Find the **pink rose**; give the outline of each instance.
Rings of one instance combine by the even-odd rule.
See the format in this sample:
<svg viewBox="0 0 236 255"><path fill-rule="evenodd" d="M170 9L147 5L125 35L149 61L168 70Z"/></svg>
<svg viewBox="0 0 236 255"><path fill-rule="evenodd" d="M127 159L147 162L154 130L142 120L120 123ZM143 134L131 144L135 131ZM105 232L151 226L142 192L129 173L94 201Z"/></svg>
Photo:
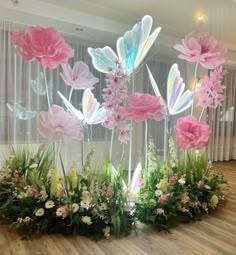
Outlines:
<svg viewBox="0 0 236 255"><path fill-rule="evenodd" d="M16 32L12 32L11 35L12 43L20 47L22 49L16 48L15 53L23 57L27 61L37 61L41 63L43 68L47 67L52 69L56 68L58 64L67 63L68 59L69 58L74 56L74 50L69 46L55 29L51 27L46 28L40 27L34 27L30 26L24 31Z"/></svg>
<svg viewBox="0 0 236 255"><path fill-rule="evenodd" d="M209 142L209 140L211 133L211 129L209 125L205 123L201 122L198 121L195 117L191 116L187 116L178 119L176 124L175 127L175 135L176 141L179 146L184 149L194 148L195 149L200 149L207 146Z"/></svg>
<svg viewBox="0 0 236 255"><path fill-rule="evenodd" d="M214 69L225 62L226 56L225 57L226 50L223 46L218 43L216 39L212 36L204 33L204 32L200 30L196 30L187 35L182 41L182 44L178 44L173 47L180 52L179 58L184 59L190 62L197 62L205 68L210 69Z"/></svg>
<svg viewBox="0 0 236 255"><path fill-rule="evenodd" d="M166 112L166 110L164 100L162 97L159 97L153 96L149 94L138 93L134 93L129 96L128 101L128 105L129 106L124 109L124 113L127 117L128 119L132 119L138 122L149 119L153 119L157 121L160 121L164 116Z"/></svg>

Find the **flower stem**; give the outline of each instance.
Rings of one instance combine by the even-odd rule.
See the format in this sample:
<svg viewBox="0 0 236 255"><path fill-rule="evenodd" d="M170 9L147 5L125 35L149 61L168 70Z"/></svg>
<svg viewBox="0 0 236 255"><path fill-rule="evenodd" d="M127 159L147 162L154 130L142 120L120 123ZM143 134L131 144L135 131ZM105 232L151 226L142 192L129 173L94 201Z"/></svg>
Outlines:
<svg viewBox="0 0 236 255"><path fill-rule="evenodd" d="M167 160L168 148L169 132L169 116L168 113L165 117L164 130L164 162L168 161Z"/></svg>
<svg viewBox="0 0 236 255"><path fill-rule="evenodd" d="M113 146L114 134L114 129L113 127L111 135L110 148L110 152L109 155L111 161L112 158L112 150Z"/></svg>
<svg viewBox="0 0 236 255"><path fill-rule="evenodd" d="M129 156L128 171L128 185L129 187L131 182L131 178L132 162L132 131L133 133L132 128L132 120L131 122L130 138L129 145ZM134 91L134 75L133 73L132 80L132 94Z"/></svg>
<svg viewBox="0 0 236 255"><path fill-rule="evenodd" d="M145 169L147 169L148 159L148 122L149 121L145 120Z"/></svg>
<svg viewBox="0 0 236 255"><path fill-rule="evenodd" d="M194 93L196 89L197 76L198 62L197 62L195 67L194 78L194 91L193 89ZM191 109L191 117L193 115L194 107L194 99L193 97L193 101Z"/></svg>
<svg viewBox="0 0 236 255"><path fill-rule="evenodd" d="M73 88L71 88L69 95L68 101L70 102L71 100L72 95L73 91Z"/></svg>
<svg viewBox="0 0 236 255"><path fill-rule="evenodd" d="M200 122L201 120L201 119L205 110L205 108L203 108L200 115L199 120Z"/></svg>
<svg viewBox="0 0 236 255"><path fill-rule="evenodd" d="M51 106L49 97L49 93L47 81L46 72L45 68L43 68L44 80L45 81L46 93L48 105L48 108L52 107Z"/></svg>

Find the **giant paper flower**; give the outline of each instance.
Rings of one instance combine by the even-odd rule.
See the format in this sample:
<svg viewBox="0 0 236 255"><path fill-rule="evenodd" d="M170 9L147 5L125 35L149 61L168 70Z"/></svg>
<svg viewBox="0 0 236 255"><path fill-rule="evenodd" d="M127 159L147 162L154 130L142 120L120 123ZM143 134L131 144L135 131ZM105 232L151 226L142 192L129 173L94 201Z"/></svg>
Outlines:
<svg viewBox="0 0 236 255"><path fill-rule="evenodd" d="M149 119L153 119L157 121L160 121L164 116L166 112L165 104L163 104L164 98L160 97L153 96L149 94L138 93L134 93L129 96L128 101L128 105L129 106L124 109L124 113L128 119L132 119L138 122Z"/></svg>
<svg viewBox="0 0 236 255"><path fill-rule="evenodd" d="M184 59L190 62L197 62L207 69L214 69L225 62L225 57L226 49L220 44L217 41L213 36L206 34L202 31L200 30L196 30L187 35L182 41L182 44L177 44L173 47L182 53L179 56L179 58Z"/></svg>
<svg viewBox="0 0 236 255"><path fill-rule="evenodd" d="M178 119L176 124L175 127L175 135L177 144L182 148L187 149L193 148L194 149L202 149L202 148L207 146L209 142L209 140L211 133L211 129L209 125L205 123L201 122L198 121L195 117L191 116L185 116L187 117L182 117Z"/></svg>
<svg viewBox="0 0 236 255"><path fill-rule="evenodd" d="M67 64L63 64L61 65L63 70L62 74L61 72L60 74L66 84L70 86L74 89L84 89L88 88L93 89L93 85L97 83L99 80L98 78L94 77L92 73L89 70L89 68L87 64L82 61L78 61L74 63L73 70L71 67L67 62Z"/></svg>
<svg viewBox="0 0 236 255"><path fill-rule="evenodd" d="M44 69L47 67L52 69L57 67L58 64L66 63L70 57L74 57L74 50L69 46L55 29L51 27L46 28L40 27L34 27L30 26L24 31L16 32L12 32L11 35L12 43L20 47L22 49L16 48L15 53L23 57L27 61L37 61L41 63Z"/></svg>
<svg viewBox="0 0 236 255"><path fill-rule="evenodd" d="M46 140L51 141L58 141L62 139L68 138L81 139L82 135L82 123L79 122L71 113L67 112L61 107L57 105L52 105L48 112L41 112L39 118L39 123L38 130L41 137Z"/></svg>

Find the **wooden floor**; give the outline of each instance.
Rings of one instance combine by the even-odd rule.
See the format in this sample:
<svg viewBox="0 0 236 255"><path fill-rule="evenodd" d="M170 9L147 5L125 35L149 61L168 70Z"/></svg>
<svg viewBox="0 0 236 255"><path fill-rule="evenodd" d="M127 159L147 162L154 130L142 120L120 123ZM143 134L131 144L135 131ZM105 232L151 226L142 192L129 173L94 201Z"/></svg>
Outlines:
<svg viewBox="0 0 236 255"><path fill-rule="evenodd" d="M199 222L193 223L187 225L183 224L176 227L172 230L172 234L167 234L163 232L157 232L154 228L141 225L140 224L138 234L133 233L129 236L125 238L108 240L104 240L96 242L83 237L72 238L59 235L45 235L32 241L24 241L15 233L9 230L7 225L0 225L0 255L92 255L157 255L159 254L164 255L168 254L175 255L196 255L194 254L203 255L231 255L236 254L236 161L216 163L215 166L216 170L222 171L228 179L231 185L228 196L228 200L225 206L220 208L212 215Z"/></svg>

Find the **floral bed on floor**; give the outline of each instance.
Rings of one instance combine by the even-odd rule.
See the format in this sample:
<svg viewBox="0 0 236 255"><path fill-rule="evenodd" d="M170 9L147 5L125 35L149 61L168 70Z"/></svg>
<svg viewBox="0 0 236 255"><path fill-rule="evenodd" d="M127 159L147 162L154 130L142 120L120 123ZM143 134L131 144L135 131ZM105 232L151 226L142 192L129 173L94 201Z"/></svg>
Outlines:
<svg viewBox="0 0 236 255"><path fill-rule="evenodd" d="M87 48L95 69L105 74L106 87L104 88L102 97L104 101L100 106L92 91L98 80L89 70L88 66L83 61L75 61L73 67L67 62L75 53L54 28L30 27L24 31L12 33L12 42L16 47L15 52L27 61L38 61L42 66L42 71L32 84L31 89L40 96L47 96L48 111L41 112L31 111L19 104L7 104L8 109L23 122L38 116L38 132L44 142L35 153L29 147L12 148L9 157L5 159L0 176L0 216L26 238L43 233L60 233L74 235L83 235L97 239L104 237L109 238L111 234L118 236L127 234L134 229L136 220L155 225L160 229L169 230L174 221L188 222L200 219L201 214L216 209L219 203L224 200L227 183L222 174L212 173L212 166L208 159L206 150L211 134L211 127L201 119L206 108L219 106L224 99L222 80L225 73L222 66L225 60L226 49L216 41L214 37L206 34L202 31L195 31L186 36L182 43L173 47L182 53L178 56L190 62L195 62L195 85L193 90L186 89L176 63L171 66L167 80L166 100L162 95L147 65L149 78L155 95L135 92L133 82L130 96L128 86L130 81L147 55L149 50L161 31L159 26L151 35L152 21L151 16L145 16L142 20L136 23L133 28L117 40L117 54L108 46L96 49ZM65 169L59 145L66 139L77 139L84 145L84 131L89 137L88 126L100 124L112 131L109 156L100 167L94 167L93 160L94 150L91 148L81 170L75 168ZM133 172L129 163L128 175L128 184L122 165L114 167L112 159L112 151L114 136L114 129L118 129L118 139L121 143L129 145L129 162L131 162L132 148L132 121L140 122L145 120L145 130L143 160ZM55 68L60 64L62 68L61 76L67 86L71 87L68 98L58 91L59 96L66 108L53 104L51 98L45 70ZM164 143L164 160L157 155L154 141L150 140L148 145L148 119L159 121L165 118ZM171 116L187 111L191 107L190 115L177 119L172 138L168 122ZM197 70L199 65L212 71L201 80L201 88L196 87ZM82 91L82 109L76 109L71 103L72 93ZM200 97L196 106L203 107L199 119L193 116L195 96ZM64 175L59 176L58 165L59 161ZM177 145L181 153L177 155Z"/></svg>

